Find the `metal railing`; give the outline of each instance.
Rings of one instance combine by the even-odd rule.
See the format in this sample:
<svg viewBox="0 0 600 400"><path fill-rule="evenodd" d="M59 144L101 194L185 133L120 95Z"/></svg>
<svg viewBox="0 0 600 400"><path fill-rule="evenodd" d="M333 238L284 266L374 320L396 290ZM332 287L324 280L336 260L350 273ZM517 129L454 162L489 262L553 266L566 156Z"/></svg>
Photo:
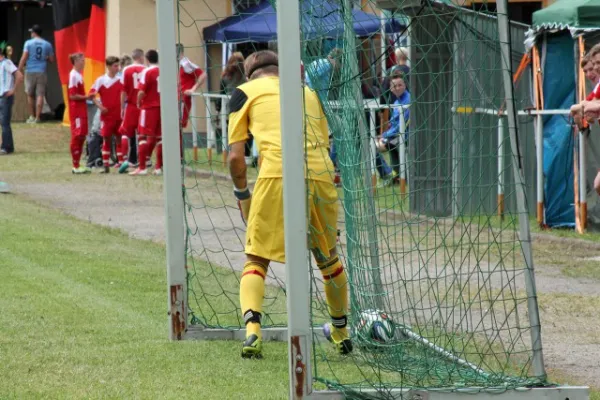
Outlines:
<svg viewBox="0 0 600 400"><path fill-rule="evenodd" d="M192 107L190 114L193 136L192 142L193 148L193 157L194 161L198 161L198 130L196 112L196 98L200 97L204 99L206 114L205 122L207 139L207 153L208 161L211 162L213 158L212 150L216 148L216 130L213 124L212 116L214 115L211 108L211 100L221 100L221 108L219 114L222 135L223 147L223 163L226 163L227 153L227 107L229 99L228 95L209 93L195 93L192 98ZM371 158L371 169L374 183L376 180L377 173L376 162L377 151L376 141L378 136L377 131L376 112L385 109L402 108L402 112L400 112L400 120L397 150L399 153L400 167L400 188L402 196L406 194L407 169L407 153L405 137L407 127L404 118L404 111L410 107L409 105L393 105L381 104L376 100L368 99L363 101L364 105L364 110L369 112L370 116L369 121L370 144ZM344 105L337 101L329 101L328 106L332 108L340 108ZM258 154L255 142L253 145L253 156L257 158Z"/></svg>

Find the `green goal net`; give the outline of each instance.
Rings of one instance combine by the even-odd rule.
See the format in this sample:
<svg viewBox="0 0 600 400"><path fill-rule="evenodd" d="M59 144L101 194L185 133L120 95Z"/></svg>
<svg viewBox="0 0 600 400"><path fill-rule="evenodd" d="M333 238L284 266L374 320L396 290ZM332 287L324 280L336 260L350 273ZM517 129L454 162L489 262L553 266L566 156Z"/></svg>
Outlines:
<svg viewBox="0 0 600 400"><path fill-rule="evenodd" d="M372 388L384 395L398 388L499 392L519 387L545 385L530 249L526 200L518 198L527 191L522 176L534 144L517 133L531 127L519 125L511 141L506 99L502 74L514 72L524 52L524 26L509 25L509 59L503 58L495 4L469 9L445 0L389 0L383 1L301 0L302 59L307 82L318 93L329 125L340 208L338 226L327 228L339 230L338 250L349 277L350 308L349 317L355 351L346 357L336 354L318 327L329 319L320 274L311 258L311 319L314 326L313 351L313 376L320 388L333 388L349 394ZM202 3L178 1L179 35L187 56L202 58L211 83L195 100L185 139L184 183L189 312L191 327L236 331L243 328L238 289L244 262L244 228L234 198L223 152L227 152L227 85L219 82L227 60L236 50L245 56L259 49L274 49L286 43L276 43L275 2L234 2L236 15L226 19L226 7L216 11ZM285 327L287 321L284 266L273 263L268 272L263 328ZM259 177L260 157L249 142L247 162L251 184ZM514 104L525 107L530 102L525 82L515 90ZM375 322L383 324L388 335L376 335Z"/></svg>

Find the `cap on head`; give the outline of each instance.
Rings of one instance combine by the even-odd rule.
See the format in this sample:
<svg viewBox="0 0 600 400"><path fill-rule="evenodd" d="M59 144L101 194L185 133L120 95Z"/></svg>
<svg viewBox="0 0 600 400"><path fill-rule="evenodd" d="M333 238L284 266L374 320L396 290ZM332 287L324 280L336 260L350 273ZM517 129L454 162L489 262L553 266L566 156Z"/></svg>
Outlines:
<svg viewBox="0 0 600 400"><path fill-rule="evenodd" d="M34 24L29 30L29 32L34 33L39 36L40 35L42 34L42 29L38 24Z"/></svg>

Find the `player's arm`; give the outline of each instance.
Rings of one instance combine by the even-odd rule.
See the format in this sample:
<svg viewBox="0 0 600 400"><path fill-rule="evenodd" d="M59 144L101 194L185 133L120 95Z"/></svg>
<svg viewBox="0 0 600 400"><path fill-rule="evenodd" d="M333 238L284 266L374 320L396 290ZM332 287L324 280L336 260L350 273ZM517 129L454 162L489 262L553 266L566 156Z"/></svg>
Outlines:
<svg viewBox="0 0 600 400"><path fill-rule="evenodd" d="M248 97L241 89L235 89L229 103L230 111L228 129L228 141L230 145L230 150L228 158L230 172L235 188L239 189L243 189L247 188L247 184L245 156L245 146L246 142L249 138L248 133L248 121L247 108Z"/></svg>
<svg viewBox="0 0 600 400"><path fill-rule="evenodd" d="M187 91L186 91L185 95L191 95L196 92L201 85L203 85L206 80L206 73L200 69L198 69L194 72L197 74L196 81L193 87Z"/></svg>
<svg viewBox="0 0 600 400"><path fill-rule="evenodd" d="M245 223L248 219L251 201L251 194L248 188L247 175L247 169L245 161L245 147L248 137L248 98L246 94L238 88L232 94L229 105L230 109L228 131L228 139L230 146L228 161L231 177L234 184L234 194L238 201L238 205Z"/></svg>

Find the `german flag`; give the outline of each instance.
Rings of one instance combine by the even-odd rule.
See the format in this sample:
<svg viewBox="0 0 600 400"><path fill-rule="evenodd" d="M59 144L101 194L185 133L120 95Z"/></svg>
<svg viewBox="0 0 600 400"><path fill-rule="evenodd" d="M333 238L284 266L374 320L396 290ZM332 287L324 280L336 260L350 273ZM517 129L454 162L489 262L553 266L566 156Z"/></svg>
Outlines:
<svg viewBox="0 0 600 400"><path fill-rule="evenodd" d="M54 34L55 38L56 56L59 75L62 85L66 108L63 122L69 124L67 88L69 73L72 68L69 55L81 51L85 56L86 62L83 76L87 91L96 79L104 73L105 69L104 65L106 42L106 16L104 6L104 0L53 0L52 5L55 30Z"/></svg>

